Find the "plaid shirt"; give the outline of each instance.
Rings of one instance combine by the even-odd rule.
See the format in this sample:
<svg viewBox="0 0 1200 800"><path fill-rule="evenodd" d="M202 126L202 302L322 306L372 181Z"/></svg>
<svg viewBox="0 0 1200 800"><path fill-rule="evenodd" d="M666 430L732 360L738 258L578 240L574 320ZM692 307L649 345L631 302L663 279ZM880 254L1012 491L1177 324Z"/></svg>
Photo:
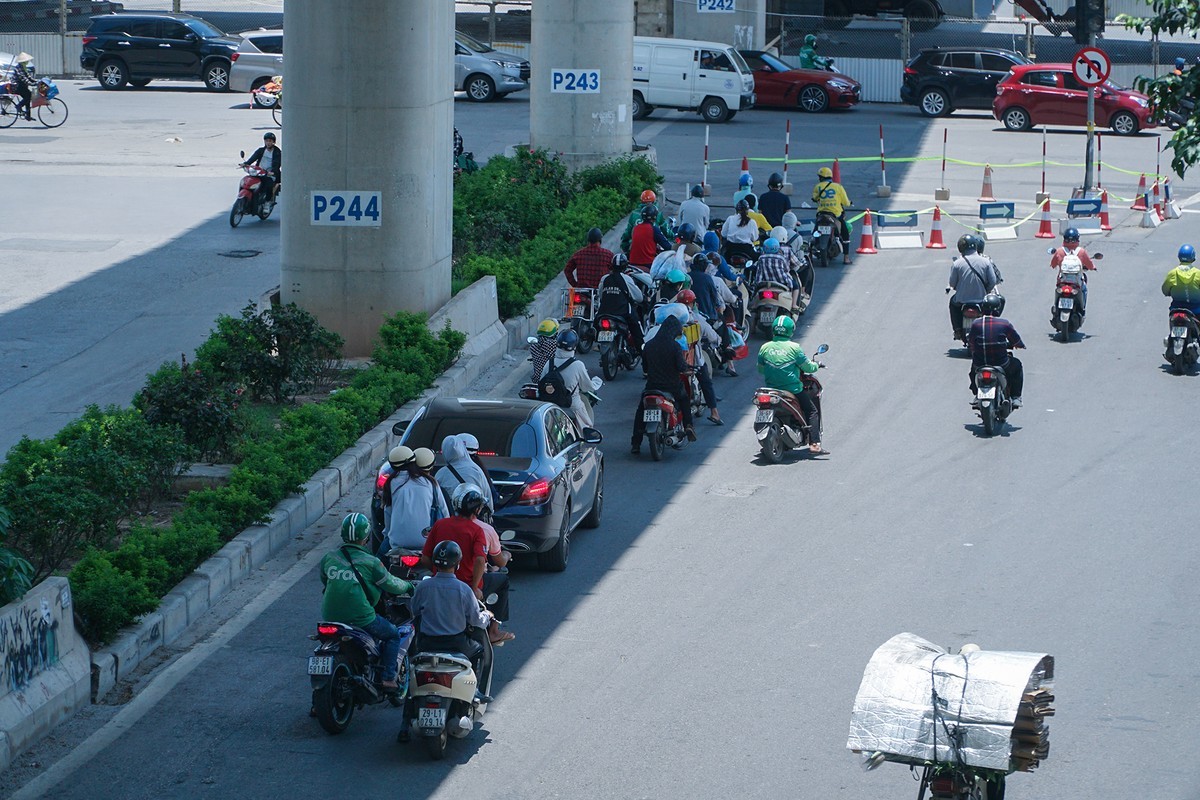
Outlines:
<svg viewBox="0 0 1200 800"><path fill-rule="evenodd" d="M1014 328L1006 319L982 315L972 324L968 339L974 367L987 366L1001 367L1007 363L1009 356L1008 349L1025 346Z"/></svg>
<svg viewBox="0 0 1200 800"><path fill-rule="evenodd" d="M570 285L577 288L597 288L601 280L609 271L614 255L611 251L598 244L590 244L575 252L568 261L564 271Z"/></svg>
<svg viewBox="0 0 1200 800"><path fill-rule="evenodd" d="M772 282L787 286L790 290L797 287L787 258L780 254L763 254L755 263L755 275L754 279L756 283Z"/></svg>

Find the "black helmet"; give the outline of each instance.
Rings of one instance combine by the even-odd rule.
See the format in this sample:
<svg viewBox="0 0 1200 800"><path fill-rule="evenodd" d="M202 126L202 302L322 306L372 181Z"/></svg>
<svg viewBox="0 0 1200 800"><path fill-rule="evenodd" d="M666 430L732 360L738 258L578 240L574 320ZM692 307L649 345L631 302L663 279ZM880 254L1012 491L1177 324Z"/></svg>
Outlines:
<svg viewBox="0 0 1200 800"><path fill-rule="evenodd" d="M957 243L957 250L964 256L979 251L979 240L973 235L968 233L961 236Z"/></svg>
<svg viewBox="0 0 1200 800"><path fill-rule="evenodd" d="M779 173L772 173L768 179L768 187L774 189L781 188L784 184L783 176Z"/></svg>
<svg viewBox="0 0 1200 800"><path fill-rule="evenodd" d="M750 193L745 196L744 200L747 204L749 209L755 209L757 204L757 196L752 193Z"/></svg>
<svg viewBox="0 0 1200 800"><path fill-rule="evenodd" d="M981 255L984 254L986 240L983 238L978 236L974 236L976 247L976 252Z"/></svg>
<svg viewBox="0 0 1200 800"><path fill-rule="evenodd" d="M433 549L431 559L433 564L442 569L451 570L457 568L462 559L462 551L459 545L455 542L451 540L446 540L438 543Z"/></svg>
<svg viewBox="0 0 1200 800"><path fill-rule="evenodd" d="M745 199L743 199L738 201L734 209L739 212L746 211L750 210L750 206Z"/></svg>
<svg viewBox="0 0 1200 800"><path fill-rule="evenodd" d="M612 257L610 268L614 271L622 271L629 266L629 262L628 257L623 252L618 252Z"/></svg>
<svg viewBox="0 0 1200 800"><path fill-rule="evenodd" d="M644 206L641 212L640 217L643 222L654 222L658 216L658 208L652 204Z"/></svg>
<svg viewBox="0 0 1200 800"><path fill-rule="evenodd" d="M703 184L697 184L692 186L690 193L691 197L698 198L702 198L704 195L704 188Z"/></svg>
<svg viewBox="0 0 1200 800"><path fill-rule="evenodd" d="M272 132L268 131L263 136L264 141L276 141L276 135Z"/></svg>
<svg viewBox="0 0 1200 800"><path fill-rule="evenodd" d="M998 316L1002 311L1004 304L1004 298L999 294L993 291L986 295L981 305L981 309L984 315L991 316Z"/></svg>
<svg viewBox="0 0 1200 800"><path fill-rule="evenodd" d="M1080 239L1079 231L1074 227L1068 227L1063 233L1063 243L1072 242L1078 243Z"/></svg>
<svg viewBox="0 0 1200 800"><path fill-rule="evenodd" d="M602 231L597 227L592 227L587 234L587 242L593 244L602 242L603 235Z"/></svg>
<svg viewBox="0 0 1200 800"><path fill-rule="evenodd" d="M695 226L691 223L683 223L678 229L677 234L681 241L685 243L692 243L696 238L697 233Z"/></svg>

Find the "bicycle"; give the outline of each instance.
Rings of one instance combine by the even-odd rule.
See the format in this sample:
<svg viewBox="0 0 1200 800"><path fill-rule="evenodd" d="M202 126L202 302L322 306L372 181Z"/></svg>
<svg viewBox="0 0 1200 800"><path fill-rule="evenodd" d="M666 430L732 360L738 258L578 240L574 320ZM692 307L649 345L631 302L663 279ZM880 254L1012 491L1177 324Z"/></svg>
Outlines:
<svg viewBox="0 0 1200 800"><path fill-rule="evenodd" d="M57 128L65 122L69 113L67 105L58 95L59 91L53 81L44 78L39 81L30 103L31 109L36 111L38 121L46 128ZM24 114L17 109L21 97L15 93L10 85L4 85L0 94L0 128L9 128Z"/></svg>

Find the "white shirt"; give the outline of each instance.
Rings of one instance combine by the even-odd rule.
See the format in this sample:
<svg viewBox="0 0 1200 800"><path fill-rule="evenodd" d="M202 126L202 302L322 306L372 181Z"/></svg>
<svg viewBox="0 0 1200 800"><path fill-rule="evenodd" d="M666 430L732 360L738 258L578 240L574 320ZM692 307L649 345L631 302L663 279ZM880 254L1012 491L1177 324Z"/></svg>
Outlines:
<svg viewBox="0 0 1200 800"><path fill-rule="evenodd" d="M273 172L274 161L277 156L277 148L265 148L259 162L259 166L263 169L269 172Z"/></svg>
<svg viewBox="0 0 1200 800"><path fill-rule="evenodd" d="M728 217L722 227L721 236L727 242L750 244L756 242L759 236L759 229L757 223L753 218L749 218L745 225L740 225L740 217L737 213Z"/></svg>

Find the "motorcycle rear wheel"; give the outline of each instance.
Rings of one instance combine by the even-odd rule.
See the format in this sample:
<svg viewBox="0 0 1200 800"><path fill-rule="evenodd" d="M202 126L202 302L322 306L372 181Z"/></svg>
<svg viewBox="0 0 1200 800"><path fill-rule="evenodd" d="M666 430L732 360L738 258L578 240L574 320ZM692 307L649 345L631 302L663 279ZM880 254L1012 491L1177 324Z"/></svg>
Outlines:
<svg viewBox="0 0 1200 800"><path fill-rule="evenodd" d="M1059 333L1061 342L1066 343L1070 341L1071 335L1071 329L1070 320L1060 322L1060 326Z"/></svg>
<svg viewBox="0 0 1200 800"><path fill-rule="evenodd" d="M589 325L582 329L577 347L577 351L582 354L588 354L596 342L596 337L595 330Z"/></svg>
<svg viewBox="0 0 1200 800"><path fill-rule="evenodd" d="M828 266L828 245L822 241L818 241L818 246L813 249L815 250L814 257L816 262L816 266L820 268L824 268Z"/></svg>
<svg viewBox="0 0 1200 800"><path fill-rule="evenodd" d="M663 453L664 446L662 430L660 428L655 431L648 434L650 455L654 461L662 461Z"/></svg>
<svg viewBox="0 0 1200 800"><path fill-rule="evenodd" d="M779 432L773 426L770 432L762 444L761 449L764 458L771 463L776 464L781 463L784 450Z"/></svg>
<svg viewBox="0 0 1200 800"><path fill-rule="evenodd" d="M344 656L336 655L330 680L324 687L313 692L312 704L321 727L333 736L344 732L351 722L355 707L354 694L352 681L353 671L348 660Z"/></svg>
<svg viewBox="0 0 1200 800"><path fill-rule="evenodd" d="M980 411L984 432L986 436L990 437L994 435L997 425L996 412L994 406L990 405L985 407L981 407Z"/></svg>
<svg viewBox="0 0 1200 800"><path fill-rule="evenodd" d="M448 738L448 734L447 730L444 726L440 733L436 736L426 736L422 735L422 741L427 753L432 760L440 760L445 757Z"/></svg>
<svg viewBox="0 0 1200 800"><path fill-rule="evenodd" d="M603 377L605 381L614 381L618 374L619 367L617 354L614 348L608 348L601 353L601 369Z"/></svg>
<svg viewBox="0 0 1200 800"><path fill-rule="evenodd" d="M1185 361L1185 357L1183 353L1174 354L1172 358L1172 364L1174 375L1181 375L1184 373L1186 364Z"/></svg>
<svg viewBox="0 0 1200 800"><path fill-rule="evenodd" d="M235 228L239 226L246 212L245 205L245 198L239 197L232 206L229 218L229 224Z"/></svg>

